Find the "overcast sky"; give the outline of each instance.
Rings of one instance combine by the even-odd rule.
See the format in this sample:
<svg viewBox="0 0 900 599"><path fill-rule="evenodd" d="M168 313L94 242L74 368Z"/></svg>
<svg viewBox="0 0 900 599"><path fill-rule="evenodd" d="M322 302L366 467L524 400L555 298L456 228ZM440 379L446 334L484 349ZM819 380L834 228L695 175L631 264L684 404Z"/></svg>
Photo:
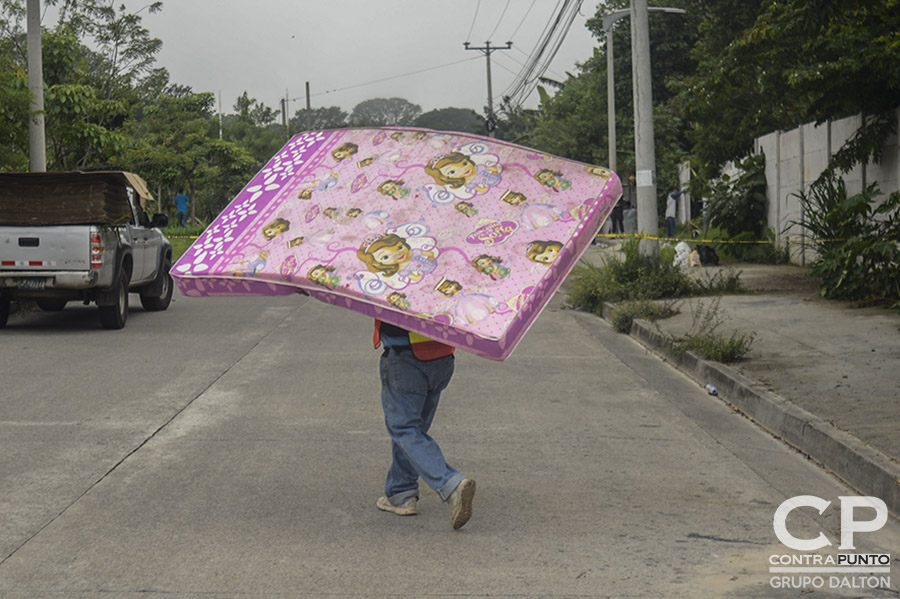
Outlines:
<svg viewBox="0 0 900 599"><path fill-rule="evenodd" d="M164 43L156 62L169 71L172 82L221 95L223 111L231 112L235 100L243 91L274 109L285 96L295 99L289 113L305 107L305 82L310 82L312 107L338 106L349 113L358 102L377 97L401 97L421 106L424 111L447 107L471 108L480 114L488 96L484 53L463 48L467 40L472 46L501 45L512 40L514 48L492 53L493 90L495 105L535 48L547 24L556 15L562 0L164 0L161 13L141 12L144 26ZM585 2L546 75L559 80L590 56L597 41L584 26L597 3ZM150 0L116 0L137 11ZM525 105L537 106L536 91Z"/></svg>

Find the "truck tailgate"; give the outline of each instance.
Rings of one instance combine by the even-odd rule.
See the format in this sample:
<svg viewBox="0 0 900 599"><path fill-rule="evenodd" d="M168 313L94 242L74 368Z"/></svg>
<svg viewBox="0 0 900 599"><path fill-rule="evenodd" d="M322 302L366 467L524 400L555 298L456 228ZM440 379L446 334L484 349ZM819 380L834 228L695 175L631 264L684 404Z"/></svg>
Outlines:
<svg viewBox="0 0 900 599"><path fill-rule="evenodd" d="M90 239L91 227L87 225L63 225L59 226L0 226L0 271L90 271Z"/></svg>

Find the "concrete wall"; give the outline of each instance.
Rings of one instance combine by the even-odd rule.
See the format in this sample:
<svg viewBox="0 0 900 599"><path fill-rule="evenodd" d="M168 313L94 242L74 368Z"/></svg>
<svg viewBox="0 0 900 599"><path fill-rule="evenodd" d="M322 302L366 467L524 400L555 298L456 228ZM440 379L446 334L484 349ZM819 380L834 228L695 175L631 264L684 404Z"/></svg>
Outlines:
<svg viewBox="0 0 900 599"><path fill-rule="evenodd" d="M831 158L862 125L862 117L855 116L819 125L807 124L789 131L777 131L758 138L755 143L755 153L763 152L766 158L765 165L768 201L767 222L775 231L778 242L788 245L793 261L803 264L813 257L804 244L802 223L803 217L797 194L807 189L825 170ZM886 195L900 190L900 143L896 134L885 143L880 164L871 163L855 168L843 177L849 194L857 193L871 183L877 182L881 191ZM900 126L900 107L895 112Z"/></svg>

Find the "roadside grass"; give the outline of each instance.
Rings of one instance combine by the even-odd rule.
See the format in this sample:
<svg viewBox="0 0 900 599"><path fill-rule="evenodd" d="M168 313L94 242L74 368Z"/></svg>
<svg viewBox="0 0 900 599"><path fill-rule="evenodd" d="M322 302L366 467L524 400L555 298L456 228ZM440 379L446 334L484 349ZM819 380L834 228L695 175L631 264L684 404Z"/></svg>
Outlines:
<svg viewBox="0 0 900 599"><path fill-rule="evenodd" d="M205 229L206 225L195 225L186 227L170 226L161 229L171 243L173 251L173 263L176 262L195 240Z"/></svg>
<svg viewBox="0 0 900 599"><path fill-rule="evenodd" d="M630 300L618 304L611 310L608 318L616 331L626 334L630 332L634 319L639 318L653 322L670 317L680 312L679 305L675 300L659 303L648 300Z"/></svg>
<svg viewBox="0 0 900 599"><path fill-rule="evenodd" d="M686 352L690 351L706 359L728 364L740 361L748 354L755 339L755 333L745 333L733 331L730 336L724 335L717 330L728 319L720 305L721 298L714 298L711 304L707 305L699 300L691 305L692 313L692 326L686 334L678 336L665 334L671 343L675 355L680 361Z"/></svg>
<svg viewBox="0 0 900 599"><path fill-rule="evenodd" d="M740 280L741 272L728 267L714 272L703 271L694 277L683 269L674 266L670 255L661 256L658 262L640 255L637 240L628 240L622 246L624 260L614 256L604 257L601 266L583 261L576 266L568 286L567 301L573 308L607 317L618 332L629 333L634 319L638 318L654 322L680 313L678 299L744 292ZM682 336L670 339L679 357L686 351L693 351L704 358L727 363L740 360L748 353L755 335L736 332L727 337L717 331L726 318L717 299L712 306L706 307L699 303L693 307L693 324L690 331ZM603 315L603 303L615 304L609 315Z"/></svg>

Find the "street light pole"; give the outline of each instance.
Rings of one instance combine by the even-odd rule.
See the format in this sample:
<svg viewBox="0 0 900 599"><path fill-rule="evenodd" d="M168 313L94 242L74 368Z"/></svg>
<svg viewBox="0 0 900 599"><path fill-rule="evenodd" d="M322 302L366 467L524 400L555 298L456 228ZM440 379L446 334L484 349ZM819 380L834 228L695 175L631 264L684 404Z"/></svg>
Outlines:
<svg viewBox="0 0 900 599"><path fill-rule="evenodd" d="M494 130L496 127L496 122L493 111L492 88L491 62L490 57L492 52L500 50L509 50L513 46L511 41L507 42L505 47L501 46L491 46L491 42L487 41L484 47L470 47L470 42L464 42L464 46L466 50L477 50L483 52L486 58L487 74L487 89L488 131L490 136L494 138Z"/></svg>
<svg viewBox="0 0 900 599"><path fill-rule="evenodd" d="M630 9L609 12L602 16L603 27L606 33L607 67L607 96L608 130L608 157L609 167L614 173L617 169L616 140L615 111L614 61L613 25L616 21L629 15Z"/></svg>
<svg viewBox="0 0 900 599"><path fill-rule="evenodd" d="M631 9L624 9L609 12L602 15L602 22L606 37L607 61L607 87L608 141L609 169L615 172L617 168L616 135L615 110L614 57L613 27L616 22L630 15ZM684 9L656 7L649 7L647 12L661 12L677 14L685 13Z"/></svg>

